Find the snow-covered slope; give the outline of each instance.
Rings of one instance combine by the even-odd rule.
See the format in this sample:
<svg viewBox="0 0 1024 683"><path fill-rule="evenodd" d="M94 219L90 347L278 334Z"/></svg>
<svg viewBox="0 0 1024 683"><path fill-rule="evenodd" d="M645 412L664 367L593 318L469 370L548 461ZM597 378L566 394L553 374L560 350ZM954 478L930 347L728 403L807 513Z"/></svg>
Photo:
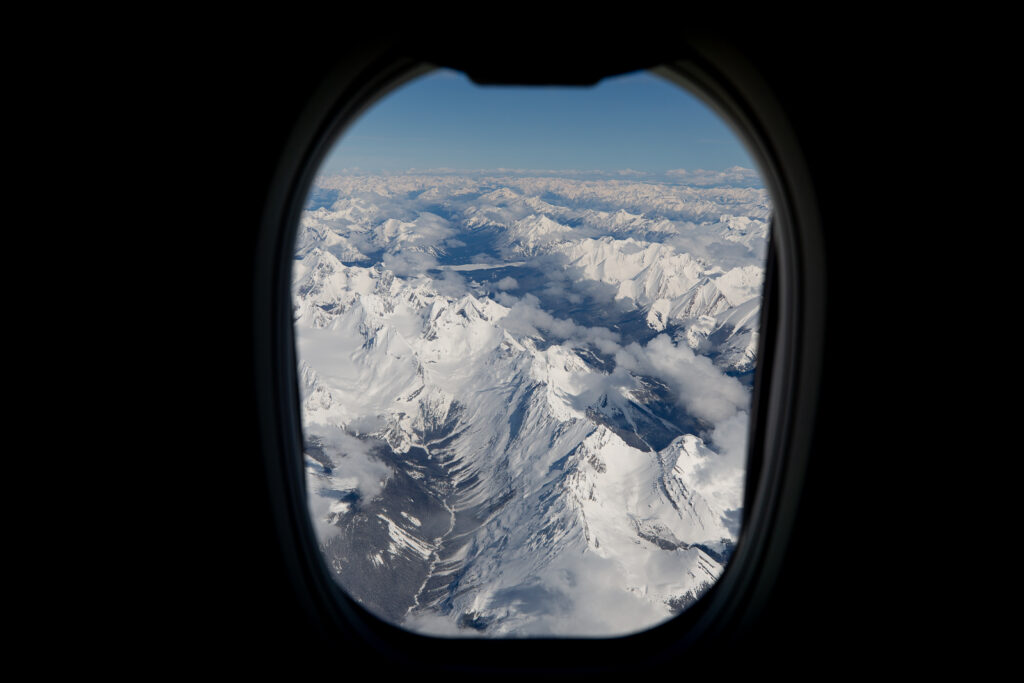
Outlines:
<svg viewBox="0 0 1024 683"><path fill-rule="evenodd" d="M633 632L654 625L689 605L720 576L738 534L750 375L756 359L763 234L750 238L768 217L763 191L747 188L666 188L522 178L511 180L395 178L335 178L320 185L340 192L333 205L306 211L297 246L293 289L311 513L329 564L348 593L385 618L422 632L464 635L609 635ZM722 209L747 206L744 240L730 240ZM666 204L690 216L715 216L698 226L656 212Z"/></svg>

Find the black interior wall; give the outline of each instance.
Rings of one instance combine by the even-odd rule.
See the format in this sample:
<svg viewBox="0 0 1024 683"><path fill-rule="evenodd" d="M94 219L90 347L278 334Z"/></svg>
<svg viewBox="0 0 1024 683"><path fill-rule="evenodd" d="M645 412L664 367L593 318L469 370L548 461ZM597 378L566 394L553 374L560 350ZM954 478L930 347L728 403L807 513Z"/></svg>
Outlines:
<svg viewBox="0 0 1024 683"><path fill-rule="evenodd" d="M339 62L398 46L413 56L467 69L478 80L533 82L570 82L657 64L674 56L678 19L602 20L581 30L563 19L530 33L543 19L487 20L471 37L443 18L395 29L381 19L324 24L311 17L251 34L236 29L221 43L215 33L199 39L185 79L168 92L190 117L197 182L184 184L178 199L197 221L181 227L181 272L192 273L178 289L182 320L194 327L197 348L187 349L187 426L177 473L189 486L173 530L171 570L159 589L158 609L183 618L181 626L152 637L160 652L180 650L187 661L208 653L215 667L259 667L272 662L350 674L358 658L371 657L374 669L397 665L326 632L293 588L295 568L282 555L262 468L256 462L262 450L253 365L252 289L257 231L275 170L305 103ZM906 265L928 257L908 232L912 218L896 199L914 162L920 104L919 58L903 52L899 34L862 17L814 25L766 16L763 21L703 22L687 29L730 47L751 63L782 105L805 153L824 228L828 279L825 360L811 462L783 572L761 611L697 660L684 655L655 662L641 651L606 662L564 662L557 644L535 650L530 666L569 667L561 675L596 666L622 675L779 672L831 662L836 669L869 670L916 628L921 597L913 592L923 565L905 555L918 544L900 491L908 460L925 457L915 436L920 372L898 353L907 293L919 271ZM412 667L416 673L459 664L426 659Z"/></svg>

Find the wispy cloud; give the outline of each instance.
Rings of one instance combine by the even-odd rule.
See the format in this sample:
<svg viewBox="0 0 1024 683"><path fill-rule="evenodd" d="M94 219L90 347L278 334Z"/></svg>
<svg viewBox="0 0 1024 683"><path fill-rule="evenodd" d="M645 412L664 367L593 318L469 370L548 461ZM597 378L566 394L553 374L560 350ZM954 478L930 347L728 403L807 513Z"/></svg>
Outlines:
<svg viewBox="0 0 1024 683"><path fill-rule="evenodd" d="M716 170L696 169L692 170L682 169L674 169L666 171L665 175L678 181L697 186L727 185L760 187L764 185L759 173L755 170L738 166L734 166L723 170Z"/></svg>

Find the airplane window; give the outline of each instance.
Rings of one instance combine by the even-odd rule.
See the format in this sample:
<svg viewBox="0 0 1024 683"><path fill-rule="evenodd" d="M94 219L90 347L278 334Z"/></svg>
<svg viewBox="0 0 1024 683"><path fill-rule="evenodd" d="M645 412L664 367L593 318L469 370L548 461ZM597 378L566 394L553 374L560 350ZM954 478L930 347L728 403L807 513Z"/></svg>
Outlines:
<svg viewBox="0 0 1024 683"><path fill-rule="evenodd" d="M348 129L325 158L308 193L296 235L291 283L308 508L324 562L344 591L376 616L417 634L460 637L617 636L652 628L688 609L723 575L742 532L747 451L772 203L754 162L733 132L694 95L648 71L605 79L593 87L477 86L456 70L435 70L382 98Z"/></svg>

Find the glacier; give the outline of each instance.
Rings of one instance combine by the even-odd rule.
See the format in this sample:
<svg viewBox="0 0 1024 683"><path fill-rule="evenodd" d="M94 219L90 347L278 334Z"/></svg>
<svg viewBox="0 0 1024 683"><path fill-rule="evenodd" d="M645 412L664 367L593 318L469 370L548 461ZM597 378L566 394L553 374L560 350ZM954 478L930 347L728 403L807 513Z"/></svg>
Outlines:
<svg viewBox="0 0 1024 683"><path fill-rule="evenodd" d="M488 175L412 175L319 177L298 228L293 266L293 300L309 510L326 564L347 593L375 614L405 628L430 635L489 637L622 635L655 626L693 604L720 577L739 538L752 381L757 361L760 300L771 208L764 188L693 185L678 179L655 182Z"/></svg>

